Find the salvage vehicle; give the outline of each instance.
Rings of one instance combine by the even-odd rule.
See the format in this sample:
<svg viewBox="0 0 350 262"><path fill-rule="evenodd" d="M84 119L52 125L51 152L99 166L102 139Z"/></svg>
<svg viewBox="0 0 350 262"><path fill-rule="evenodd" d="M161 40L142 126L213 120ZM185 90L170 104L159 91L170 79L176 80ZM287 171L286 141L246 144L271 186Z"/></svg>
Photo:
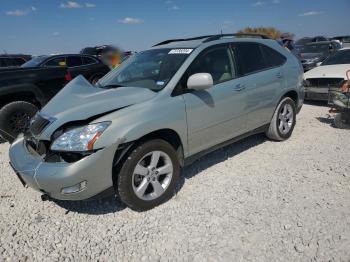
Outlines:
<svg viewBox="0 0 350 262"><path fill-rule="evenodd" d="M314 37L304 37L300 39L299 39L295 42L295 46L299 47L302 46L303 46L310 43L314 43L318 42L329 41L330 39L324 36L316 36Z"/></svg>
<svg viewBox="0 0 350 262"><path fill-rule="evenodd" d="M24 131L30 120L40 108L44 106L71 78L65 67L48 67L46 68L20 68L4 69L0 70L0 134L3 139L7 141L12 142L18 135Z"/></svg>
<svg viewBox="0 0 350 262"><path fill-rule="evenodd" d="M42 193L42 199L81 200L98 198L110 194L115 194L132 209L141 211L150 209L172 198L180 173L180 168L191 163L208 152L253 134L264 132L270 139L281 141L288 139L292 134L296 121L296 116L303 104L303 70L297 58L273 40L238 34L228 35L222 34L184 39L168 40L157 44L148 50L135 54L93 86L81 76L74 79L51 100L32 120L27 132L14 141L9 150L10 162L22 183Z"/></svg>
<svg viewBox="0 0 350 262"><path fill-rule="evenodd" d="M343 86L348 85L347 73L350 69L350 48L343 48L325 60L320 66L313 69L309 71L304 74L305 95L305 99L310 100L328 101L329 96L328 95L330 88L334 89L341 89Z"/></svg>
<svg viewBox="0 0 350 262"><path fill-rule="evenodd" d="M332 41L326 41L328 42L323 42L311 43L307 44L302 47L297 49L299 51L296 55L299 59L303 66L305 72L312 69L316 67L321 63L328 57L333 54L341 48L340 44L336 42Z"/></svg>
<svg viewBox="0 0 350 262"><path fill-rule="evenodd" d="M31 59L31 56L29 55L24 55L18 54L20 55L10 54L3 54L1 55L0 56L0 68L12 67L16 67L20 66Z"/></svg>
<svg viewBox="0 0 350 262"><path fill-rule="evenodd" d="M79 75L82 75L92 83L94 84L110 70L108 66L101 62L102 61L95 57L90 55L70 54L61 54L63 55L40 56L34 58L21 66L22 68L41 67L54 67L61 66L66 67L71 77L73 78Z"/></svg>

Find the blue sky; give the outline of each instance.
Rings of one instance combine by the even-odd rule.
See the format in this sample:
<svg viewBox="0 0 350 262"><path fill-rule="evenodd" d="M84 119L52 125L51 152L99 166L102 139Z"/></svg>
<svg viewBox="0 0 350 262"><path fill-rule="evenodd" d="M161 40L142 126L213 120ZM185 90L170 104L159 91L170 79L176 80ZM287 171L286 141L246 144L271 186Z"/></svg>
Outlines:
<svg viewBox="0 0 350 262"><path fill-rule="evenodd" d="M332 35L350 34L350 24L349 20L350 6L350 0L214 0L89 0L61 1L57 0L0 0L0 52L37 54L77 52L83 47L101 44L113 44L119 46L125 50L142 50L160 41L171 38L186 37L219 33L221 29L225 33L232 33L247 26L273 26L283 31L293 32L298 37L312 35Z"/></svg>

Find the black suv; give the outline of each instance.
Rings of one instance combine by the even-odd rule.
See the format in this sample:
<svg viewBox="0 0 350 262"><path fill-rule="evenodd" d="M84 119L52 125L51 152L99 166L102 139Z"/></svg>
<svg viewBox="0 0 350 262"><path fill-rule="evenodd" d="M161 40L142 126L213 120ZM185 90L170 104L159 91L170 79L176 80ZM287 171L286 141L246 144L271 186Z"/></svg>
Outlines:
<svg viewBox="0 0 350 262"><path fill-rule="evenodd" d="M73 78L79 75L83 75L89 81L94 84L103 76L110 71L109 67L96 57L88 55L72 54L61 54L63 55L40 56L36 57L22 65L21 68L36 67L55 67L59 66L66 67L71 78Z"/></svg>
<svg viewBox="0 0 350 262"><path fill-rule="evenodd" d="M30 55L18 55L2 54L4 55L0 55L0 68L9 67L16 67L20 66L32 58L31 57Z"/></svg>

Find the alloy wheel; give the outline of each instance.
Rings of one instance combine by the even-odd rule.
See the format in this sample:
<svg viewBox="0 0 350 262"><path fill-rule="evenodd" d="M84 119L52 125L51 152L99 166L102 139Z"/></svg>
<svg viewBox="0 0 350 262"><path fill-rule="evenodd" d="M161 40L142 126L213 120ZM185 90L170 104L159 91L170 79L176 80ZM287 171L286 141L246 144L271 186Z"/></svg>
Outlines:
<svg viewBox="0 0 350 262"><path fill-rule="evenodd" d="M138 198L142 199L147 201L156 199L160 197L166 190L171 182L173 173L174 171L172 162L169 156L165 152L161 151L152 151L143 156L137 164L134 169L132 177L132 184L134 192Z"/></svg>
<svg viewBox="0 0 350 262"><path fill-rule="evenodd" d="M279 113L278 120L278 128L281 133L285 135L286 134L290 131L293 125L294 117L293 107L289 104L284 104Z"/></svg>

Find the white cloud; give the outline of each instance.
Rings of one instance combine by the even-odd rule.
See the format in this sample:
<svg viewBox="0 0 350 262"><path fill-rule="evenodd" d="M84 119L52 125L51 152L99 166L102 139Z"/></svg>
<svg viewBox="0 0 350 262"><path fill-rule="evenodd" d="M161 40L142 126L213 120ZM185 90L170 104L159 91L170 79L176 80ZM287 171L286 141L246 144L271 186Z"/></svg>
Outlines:
<svg viewBox="0 0 350 262"><path fill-rule="evenodd" d="M58 32L53 32L52 35L55 36L59 36L61 34Z"/></svg>
<svg viewBox="0 0 350 262"><path fill-rule="evenodd" d="M66 3L62 3L60 4L60 8L69 8L67 9L75 8L79 8L83 7L78 3L73 1L67 1Z"/></svg>
<svg viewBox="0 0 350 262"><path fill-rule="evenodd" d="M317 11L311 11L307 12L304 13L298 15L300 16L312 16L319 15L323 14L323 12Z"/></svg>
<svg viewBox="0 0 350 262"><path fill-rule="evenodd" d="M139 24L144 22L144 21L138 18L126 17L123 19L118 21L119 23L128 24Z"/></svg>
<svg viewBox="0 0 350 262"><path fill-rule="evenodd" d="M258 7L263 5L263 2L259 1L256 2L251 5L254 7Z"/></svg>
<svg viewBox="0 0 350 262"><path fill-rule="evenodd" d="M8 11L7 10L6 15L13 16L23 16L28 14L28 12L23 10L14 10L12 11Z"/></svg>
<svg viewBox="0 0 350 262"><path fill-rule="evenodd" d="M88 8L92 8L96 7L96 5L92 3L85 3L85 6Z"/></svg>
<svg viewBox="0 0 350 262"><path fill-rule="evenodd" d="M272 2L275 4L279 4L280 2L280 0L273 0Z"/></svg>
<svg viewBox="0 0 350 262"><path fill-rule="evenodd" d="M174 5L168 9L171 10L175 11L180 9L178 6Z"/></svg>
<svg viewBox="0 0 350 262"><path fill-rule="evenodd" d="M29 7L31 8L25 9L21 9L23 10L18 9L10 11L8 11L7 10L6 15L13 16L23 16L27 15L32 12L36 12L37 10L37 8L33 6Z"/></svg>

